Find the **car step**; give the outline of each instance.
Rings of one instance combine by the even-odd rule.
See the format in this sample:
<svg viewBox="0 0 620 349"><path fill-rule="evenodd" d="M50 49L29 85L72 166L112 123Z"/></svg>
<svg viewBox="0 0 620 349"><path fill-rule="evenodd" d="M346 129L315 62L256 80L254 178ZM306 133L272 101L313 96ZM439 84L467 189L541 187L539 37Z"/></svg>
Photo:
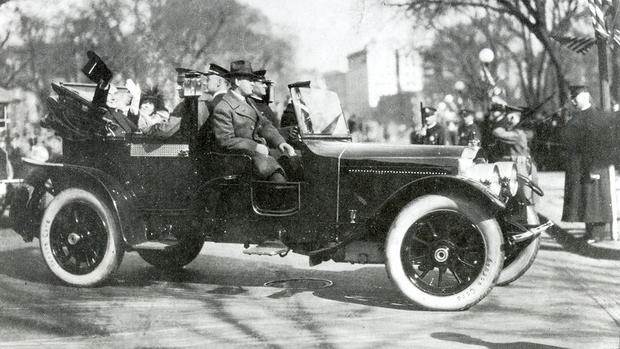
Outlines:
<svg viewBox="0 0 620 349"><path fill-rule="evenodd" d="M265 255L269 256L280 255L282 256L289 252L289 248L280 241L276 240L274 241L266 241L253 247L248 248L243 251L244 254L251 255Z"/></svg>
<svg viewBox="0 0 620 349"><path fill-rule="evenodd" d="M163 250L169 247L175 246L175 245L179 242L175 240L172 240L168 241L149 241L138 244L133 246L133 249L140 250Z"/></svg>

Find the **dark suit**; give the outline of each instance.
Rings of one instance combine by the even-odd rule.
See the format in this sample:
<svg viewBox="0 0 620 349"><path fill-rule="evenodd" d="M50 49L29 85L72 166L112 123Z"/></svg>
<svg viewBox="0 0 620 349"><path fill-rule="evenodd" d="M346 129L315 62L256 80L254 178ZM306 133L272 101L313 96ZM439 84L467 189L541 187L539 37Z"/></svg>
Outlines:
<svg viewBox="0 0 620 349"><path fill-rule="evenodd" d="M255 173L262 178L268 178L276 171L283 172L282 168L273 157L256 152L257 145L261 144L276 148L285 141L278 131L267 118L262 115L259 111L245 100L241 100L229 90L215 107L214 111L209 120L217 146L226 151L239 151L250 155L253 160Z"/></svg>
<svg viewBox="0 0 620 349"><path fill-rule="evenodd" d="M609 222L612 218L610 177L607 166L613 163L610 157L613 153L613 147L615 139L613 125L615 121L611 113L603 113L592 108L575 112L562 131L562 140L569 156L566 162L563 214L562 220L572 222L601 223Z"/></svg>
<svg viewBox="0 0 620 349"><path fill-rule="evenodd" d="M481 139L481 134L478 126L474 123L470 125L462 125L459 129L459 133L458 137L459 139L458 144L463 146L467 146L471 143L477 141L479 146Z"/></svg>
<svg viewBox="0 0 620 349"><path fill-rule="evenodd" d="M416 134L415 131L410 135L412 144L439 145L445 145L445 132L443 127L437 122L433 127L426 129L426 135L422 136Z"/></svg>

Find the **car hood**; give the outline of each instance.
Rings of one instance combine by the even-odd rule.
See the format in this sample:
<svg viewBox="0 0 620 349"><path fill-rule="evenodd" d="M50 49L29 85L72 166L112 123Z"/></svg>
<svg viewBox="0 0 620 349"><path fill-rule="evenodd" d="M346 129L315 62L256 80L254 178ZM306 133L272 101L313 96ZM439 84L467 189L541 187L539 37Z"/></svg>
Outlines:
<svg viewBox="0 0 620 349"><path fill-rule="evenodd" d="M366 143L358 143L316 140L306 142L310 151L319 156L337 158L340 160L366 160L389 163L406 163L446 167L458 166L459 160L471 160L477 155L477 149L463 146L408 145L396 144Z"/></svg>

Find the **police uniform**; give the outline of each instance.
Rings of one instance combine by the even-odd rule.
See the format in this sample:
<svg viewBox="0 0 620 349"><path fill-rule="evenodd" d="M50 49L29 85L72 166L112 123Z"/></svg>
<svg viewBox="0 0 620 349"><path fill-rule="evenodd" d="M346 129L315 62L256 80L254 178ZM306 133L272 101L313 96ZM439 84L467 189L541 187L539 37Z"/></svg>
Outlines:
<svg viewBox="0 0 620 349"><path fill-rule="evenodd" d="M463 146L474 145L480 145L481 137L480 131L478 126L474 123L467 125L463 124L459 128L459 132L458 137L459 139L458 144ZM473 114L473 112L469 110L461 110L460 114L462 118L469 116Z"/></svg>
<svg viewBox="0 0 620 349"><path fill-rule="evenodd" d="M412 131L411 138L411 143L415 144L434 145L445 145L445 130L439 123L435 123L432 127L425 126L427 132L423 135L419 135ZM437 109L430 107L422 107L422 116L423 120L434 115Z"/></svg>

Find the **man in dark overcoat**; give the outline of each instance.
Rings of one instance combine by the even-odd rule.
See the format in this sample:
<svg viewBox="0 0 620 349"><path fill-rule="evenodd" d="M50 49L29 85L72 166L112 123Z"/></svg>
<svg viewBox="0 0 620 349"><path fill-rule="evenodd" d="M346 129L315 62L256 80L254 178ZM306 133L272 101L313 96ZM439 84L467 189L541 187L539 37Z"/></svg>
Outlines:
<svg viewBox="0 0 620 349"><path fill-rule="evenodd" d="M254 82L256 76L252 70L250 62L239 60L231 63L229 74L231 89L223 96L221 101L215 106L213 114L209 119L214 136L216 145L225 151L237 151L245 153L252 157L254 168L254 172L258 177L280 182L286 181L285 172L274 157L270 155L269 147L275 148L285 155L294 156L295 152L292 146L287 143L270 121L246 100L252 94Z"/></svg>
<svg viewBox="0 0 620 349"><path fill-rule="evenodd" d="M611 221L612 215L612 198L609 166L612 162L610 158L614 139L612 114L598 111L591 105L590 94L584 86L570 86L571 100L576 109L562 131L562 140L568 155L565 172L564 202L562 220L570 222L586 222L586 232L584 239L591 242L604 239L606 235L606 223Z"/></svg>

